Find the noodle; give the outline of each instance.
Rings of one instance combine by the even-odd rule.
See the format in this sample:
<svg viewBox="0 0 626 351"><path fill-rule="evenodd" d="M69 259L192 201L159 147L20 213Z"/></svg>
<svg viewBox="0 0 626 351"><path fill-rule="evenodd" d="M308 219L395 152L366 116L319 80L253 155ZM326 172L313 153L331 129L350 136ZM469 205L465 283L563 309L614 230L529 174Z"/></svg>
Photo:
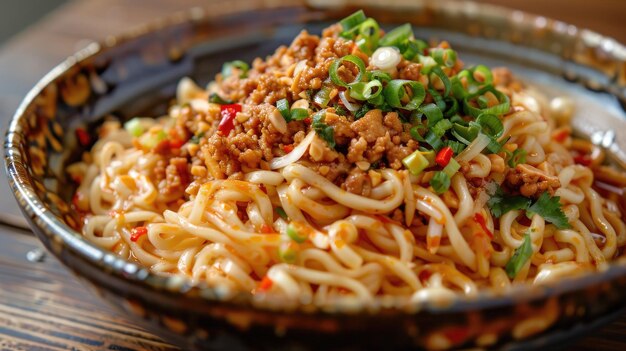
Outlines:
<svg viewBox="0 0 626 351"><path fill-rule="evenodd" d="M252 69L240 64L229 66L204 90L188 79L181 80L177 92L178 99L166 117L130 120L122 129L119 122L106 122L90 152L66 170L79 182L73 207L84 215L82 234L96 245L145 266L158 274L183 276L195 283L206 283L228 291L276 297L285 303L325 305L342 298L368 304L381 297L399 297L414 302L444 303L458 296L474 296L483 288L503 293L516 284L548 284L589 271L603 268L622 253L626 238L619 197L603 197L607 189L622 189L625 175L603 164L604 150L572 137L564 119L555 120L537 99L545 100L519 82L506 70L465 70L445 41L411 60L396 56L397 66L378 71L370 60L372 49L357 45L339 26L331 26L321 38L302 32L289 48L283 48L265 60L256 59ZM439 81L440 71L456 84L452 96ZM440 70L423 71L426 64L440 65ZM422 97L414 83L430 88ZM457 98L456 110L445 104ZM605 184L599 188L595 175ZM374 88L360 86L368 81Z"/></svg>

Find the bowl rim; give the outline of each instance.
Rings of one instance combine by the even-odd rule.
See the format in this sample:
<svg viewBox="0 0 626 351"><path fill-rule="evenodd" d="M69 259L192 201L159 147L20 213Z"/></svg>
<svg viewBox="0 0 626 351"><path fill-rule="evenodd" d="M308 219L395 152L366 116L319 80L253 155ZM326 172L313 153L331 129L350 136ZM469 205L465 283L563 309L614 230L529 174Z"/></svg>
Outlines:
<svg viewBox="0 0 626 351"><path fill-rule="evenodd" d="M90 44L68 57L51 70L30 89L11 118L5 137L4 147L5 169L10 186L24 215L30 218L29 225L45 231L48 227L50 233L82 258L101 269L105 268L120 278L134 282L154 291L166 291L177 296L184 295L191 289L197 289L202 300L231 304L232 300L223 300L216 297L215 288L201 284L181 283L181 278L164 276L153 273L147 268L126 260L89 242L82 234L61 221L47 209L43 201L33 189L31 178L24 165L27 161L18 149L25 137L21 132L20 121L26 118L28 109L47 86L54 82L76 65L127 42L140 39L153 33L198 21L209 21L212 17L209 12L197 7L186 11L181 11L114 36ZM498 307L526 301L555 297L620 277L626 276L626 262L614 261L604 271L595 271L565 280L556 285L536 286L525 284L515 286L502 295L483 290L473 297L461 296L445 307L424 304L413 310L391 309L391 313L410 315L424 310L434 313L446 313ZM414 1L412 11L418 11L434 7L441 11L449 11L446 6L468 6L490 14L510 16L521 13L525 19L534 22L545 17L490 4L447 0L440 2ZM248 297L242 306L269 313L286 312L291 314L295 312L333 314L343 314L342 310L330 310L319 308L304 311L300 309L271 307L251 304L252 298ZM580 30L572 25L567 25L577 29L573 35L594 38L596 42L609 41L613 42L612 53L626 62L626 46L611 38L586 29ZM341 6L311 6L307 0L302 0L289 5L278 6L283 8L306 9L313 13L317 10L329 11L342 10L348 11L361 6L346 2ZM260 9L249 8L243 11L234 11L235 15ZM363 304L357 313L368 312L367 306ZM313 15L302 22L318 19ZM265 9L278 8L264 5L260 7Z"/></svg>

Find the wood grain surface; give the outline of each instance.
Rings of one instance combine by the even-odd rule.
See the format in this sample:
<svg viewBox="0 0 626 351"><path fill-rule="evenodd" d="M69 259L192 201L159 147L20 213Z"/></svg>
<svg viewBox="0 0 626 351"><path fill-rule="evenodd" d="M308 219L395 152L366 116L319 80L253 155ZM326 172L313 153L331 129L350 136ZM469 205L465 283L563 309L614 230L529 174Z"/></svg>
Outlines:
<svg viewBox="0 0 626 351"><path fill-rule="evenodd" d="M42 262L37 261L40 245L30 232L5 225L0 225L0 350L176 350L176 348L138 327L124 316L101 301L80 283L51 256L45 255ZM68 3L13 39L0 50L0 124L3 134L8 120L26 92L41 76L64 58L92 40L101 39L110 34L118 34L138 25L172 13L195 6L209 6L214 3L229 4L229 1L186 0L83 0ZM620 0L484 0L489 3L504 4L523 10L559 19L613 36L626 43L626 33L622 19L626 11L626 1ZM573 350L626 350L626 315L618 320L576 343ZM0 222L23 226L23 221L11 196L5 179L0 179Z"/></svg>

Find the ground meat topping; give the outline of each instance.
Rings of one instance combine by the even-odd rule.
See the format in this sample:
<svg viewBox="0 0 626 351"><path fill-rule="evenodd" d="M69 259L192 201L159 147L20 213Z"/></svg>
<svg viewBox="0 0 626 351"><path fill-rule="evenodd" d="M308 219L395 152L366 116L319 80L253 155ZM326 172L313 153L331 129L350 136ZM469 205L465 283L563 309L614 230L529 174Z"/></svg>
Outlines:
<svg viewBox="0 0 626 351"><path fill-rule="evenodd" d="M533 197L547 190L552 196L556 188L560 187L560 182L558 177L544 173L542 170L527 164L518 164L514 169L510 169L506 177L506 181L510 188L514 189L518 189L522 196Z"/></svg>

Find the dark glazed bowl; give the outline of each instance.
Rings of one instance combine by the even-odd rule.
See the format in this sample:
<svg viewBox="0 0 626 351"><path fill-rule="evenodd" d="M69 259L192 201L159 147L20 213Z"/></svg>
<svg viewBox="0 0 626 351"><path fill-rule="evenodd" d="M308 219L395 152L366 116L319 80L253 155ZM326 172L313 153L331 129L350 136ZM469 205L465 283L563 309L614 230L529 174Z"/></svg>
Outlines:
<svg viewBox="0 0 626 351"><path fill-rule="evenodd" d="M411 311L383 308L375 313L364 311L287 311L255 307L245 297L223 302L211 288L189 285L179 279L152 275L147 269L126 261L87 242L75 229L78 220L70 205L74 187L63 167L86 149L77 140L74 130L82 126L95 137L95 128L109 114L125 119L138 114L162 114L181 76L190 76L203 84L210 80L224 61L267 55L280 44L288 44L302 27L315 32L360 7L384 24L414 23L417 37L447 39L467 63L482 62L491 65L506 65L550 96L571 95L578 106L573 128L610 150L616 162L626 164L626 124L623 107L626 103L626 48L614 41L570 25L535 16L472 3L388 0L382 5L332 5L324 1L246 1L204 10L196 9L123 36L88 46L55 68L34 87L21 104L12 121L5 141L5 160L11 187L33 230L51 252L99 294L165 338L187 349L203 348L233 350L278 349L284 350L337 349L492 348L523 349L561 342L616 315L626 300L626 264L620 260L606 270L546 287L521 286L502 296L484 293L471 300L461 299L446 307L422 306Z"/></svg>

